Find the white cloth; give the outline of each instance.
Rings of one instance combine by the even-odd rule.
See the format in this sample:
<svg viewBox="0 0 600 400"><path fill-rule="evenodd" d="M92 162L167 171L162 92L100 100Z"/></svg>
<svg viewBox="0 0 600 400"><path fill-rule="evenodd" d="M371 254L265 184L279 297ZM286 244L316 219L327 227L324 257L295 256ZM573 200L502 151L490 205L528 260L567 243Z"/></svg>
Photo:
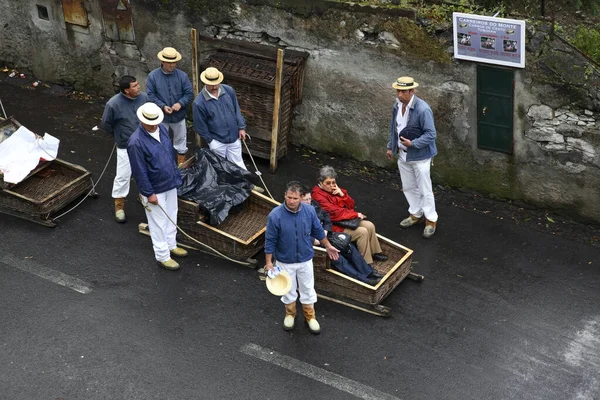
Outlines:
<svg viewBox="0 0 600 400"><path fill-rule="evenodd" d="M173 146L177 153L182 155L187 153L188 149L187 144L187 131L186 120L184 119L180 121L175 123L167 123L163 122L163 125L169 129L173 132Z"/></svg>
<svg viewBox="0 0 600 400"><path fill-rule="evenodd" d="M236 164L241 168L247 170L242 157L242 153L241 140L239 139L234 142L229 144L225 144L213 139L209 144L210 150L219 155Z"/></svg>
<svg viewBox="0 0 600 400"><path fill-rule="evenodd" d="M4 182L15 184L21 182L32 170L36 168L41 159L48 161L54 160L57 155L60 141L51 135L46 133L43 139L36 137L35 133L22 126L9 137L0 143L0 171L3 175Z"/></svg>
<svg viewBox="0 0 600 400"><path fill-rule="evenodd" d="M398 153L399 159L406 161L407 152L406 154L407 147L402 144L399 137L399 133L406 127L409 119L410 112L410 108L414 102L414 94L406 107L404 115L402 112L403 104L397 98L396 101L398 104L398 110L396 118L396 127L398 146L399 150Z"/></svg>
<svg viewBox="0 0 600 400"><path fill-rule="evenodd" d="M432 189L432 183L430 177L430 173L431 159L416 161L404 161L398 158L398 166L401 177L403 192L409 204L409 213L417 217L423 216L430 221L435 222L439 219L435 206L435 201Z"/></svg>
<svg viewBox="0 0 600 400"><path fill-rule="evenodd" d="M158 200L158 204L165 210L169 217L168 218L159 206L149 203L147 197L141 195L143 203L151 210L145 209L145 211L156 260L160 262L166 261L170 259L170 250L176 249L176 235L177 231L176 227L169 219L169 218L176 223L178 210L177 189L174 188L166 192L156 194Z"/></svg>
<svg viewBox="0 0 600 400"><path fill-rule="evenodd" d="M117 156L116 175L113 183L112 198L124 198L128 195L130 187L131 175L131 168L127 151L127 149L123 149L117 148Z"/></svg>
<svg viewBox="0 0 600 400"><path fill-rule="evenodd" d="M298 297L298 290L300 293L300 303L307 305L313 304L317 302L317 295L314 286L314 272L312 259L303 263L283 263L279 261L276 261L276 265L288 272L292 280L292 286L290 292L280 298L284 304L289 304L295 302Z"/></svg>

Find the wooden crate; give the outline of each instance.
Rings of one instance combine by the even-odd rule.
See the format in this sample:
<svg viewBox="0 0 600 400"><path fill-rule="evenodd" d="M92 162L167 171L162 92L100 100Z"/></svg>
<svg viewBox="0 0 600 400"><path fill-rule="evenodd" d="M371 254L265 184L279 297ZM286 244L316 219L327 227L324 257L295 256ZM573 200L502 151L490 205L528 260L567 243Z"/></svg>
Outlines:
<svg viewBox="0 0 600 400"><path fill-rule="evenodd" d="M214 67L224 73L224 83L229 84L235 89L242 113L247 123L247 130L253 139L246 142L253 155L265 159L270 159L272 131L277 51L276 47L256 44L244 41L228 39L218 40L201 35L201 43L208 48L206 58L201 64L201 68ZM281 88L279 126L276 154L278 159L286 155L291 141L290 137L293 115L293 108L302 102L302 90L306 62L309 53L286 49L284 59Z"/></svg>

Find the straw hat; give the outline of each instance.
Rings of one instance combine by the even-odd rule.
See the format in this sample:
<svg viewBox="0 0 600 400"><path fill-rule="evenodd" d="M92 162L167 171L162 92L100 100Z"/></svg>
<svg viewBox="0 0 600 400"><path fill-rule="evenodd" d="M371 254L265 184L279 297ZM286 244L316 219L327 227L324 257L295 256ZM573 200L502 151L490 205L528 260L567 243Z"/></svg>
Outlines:
<svg viewBox="0 0 600 400"><path fill-rule="evenodd" d="M157 125L161 123L164 118L164 114L162 110L155 104L150 102L147 102L138 108L137 115L140 121L148 125Z"/></svg>
<svg viewBox="0 0 600 400"><path fill-rule="evenodd" d="M221 83L223 80L223 75L218 69L213 67L210 67L201 73L200 78L203 83L207 85L215 85Z"/></svg>
<svg viewBox="0 0 600 400"><path fill-rule="evenodd" d="M392 85L393 88L400 90L408 90L413 89L419 86L419 84L415 82L413 78L412 77L408 77L404 76L406 77L399 77Z"/></svg>
<svg viewBox="0 0 600 400"><path fill-rule="evenodd" d="M165 62L177 62L181 60L182 58L181 54L174 48L170 47L165 47L164 49L157 54L158 59Z"/></svg>
<svg viewBox="0 0 600 400"><path fill-rule="evenodd" d="M292 281L289 273L285 271L281 271L276 277L272 278L267 277L266 282L267 289L274 295L278 296L282 296L290 292L292 285Z"/></svg>

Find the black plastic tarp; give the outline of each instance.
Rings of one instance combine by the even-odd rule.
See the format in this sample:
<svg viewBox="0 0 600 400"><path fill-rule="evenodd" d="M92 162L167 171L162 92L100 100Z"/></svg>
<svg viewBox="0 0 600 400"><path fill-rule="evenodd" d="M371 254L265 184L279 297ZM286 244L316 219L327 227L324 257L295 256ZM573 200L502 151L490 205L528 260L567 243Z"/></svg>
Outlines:
<svg viewBox="0 0 600 400"><path fill-rule="evenodd" d="M196 161L194 165L181 171L182 175L182 184L178 190L178 196L184 199L198 203L203 213L209 216L209 224L216 225L222 223L227 217L232 208L242 204L249 196L253 186L259 184L259 179L257 175L241 168L235 164L215 154L208 149L203 148L196 151Z"/></svg>

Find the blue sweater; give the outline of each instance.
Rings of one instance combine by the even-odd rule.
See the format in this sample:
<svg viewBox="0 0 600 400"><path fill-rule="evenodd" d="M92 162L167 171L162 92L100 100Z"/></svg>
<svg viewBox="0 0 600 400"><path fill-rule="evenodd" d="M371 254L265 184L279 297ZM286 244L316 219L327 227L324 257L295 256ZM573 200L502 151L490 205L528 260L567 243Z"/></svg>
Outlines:
<svg viewBox="0 0 600 400"><path fill-rule="evenodd" d="M313 242L313 237L320 241L325 238L325 234L320 222L317 217L314 207L301 203L298 212L292 212L282 204L272 210L268 216L267 221L265 240L265 253L274 255L276 260L286 263L297 263L309 261L314 257Z"/></svg>
<svg viewBox="0 0 600 400"><path fill-rule="evenodd" d="M149 73L146 83L148 95L149 99L162 109L165 105L170 107L179 101L182 107L180 110L169 115L165 113L165 117L163 121L166 123L174 123L183 120L186 116L186 107L193 102L193 90L192 85L187 74L177 68L170 74L164 72L162 68L158 68Z"/></svg>
<svg viewBox="0 0 600 400"><path fill-rule="evenodd" d="M139 125L139 120L136 113L138 108L142 105L148 102L148 96L144 91L137 98L132 99L121 93L114 95L106 104L101 123L102 128L108 133L113 135L116 144L118 148L123 149L127 148L127 143L130 137Z"/></svg>
<svg viewBox="0 0 600 400"><path fill-rule="evenodd" d="M429 159L433 157L437 154L436 139L436 132L432 110L426 102L414 95L415 99L410 109L409 119L407 124L405 130L416 130L420 131L420 135L411 142L411 146L407 148L407 154L406 161L419 161ZM398 135L396 123L396 119L399 107L397 102L395 102L392 113L392 117L390 129L390 136L387 147L395 155L398 151Z"/></svg>
<svg viewBox="0 0 600 400"><path fill-rule="evenodd" d="M193 103L193 117L194 128L204 141L209 143L214 139L222 143L230 144L239 139L239 130L246 128L246 123L241 113L235 92L230 86L224 84L220 84L220 92L217 100L211 97L204 87Z"/></svg>
<svg viewBox="0 0 600 400"><path fill-rule="evenodd" d="M160 135L160 142L150 136L140 124L137 129L131 136L128 143L127 150L131 167L132 173L141 194L147 197L153 194L159 194L180 186L182 182L181 176L176 164L173 152L172 143L169 137L167 129L162 124L159 125Z"/></svg>

